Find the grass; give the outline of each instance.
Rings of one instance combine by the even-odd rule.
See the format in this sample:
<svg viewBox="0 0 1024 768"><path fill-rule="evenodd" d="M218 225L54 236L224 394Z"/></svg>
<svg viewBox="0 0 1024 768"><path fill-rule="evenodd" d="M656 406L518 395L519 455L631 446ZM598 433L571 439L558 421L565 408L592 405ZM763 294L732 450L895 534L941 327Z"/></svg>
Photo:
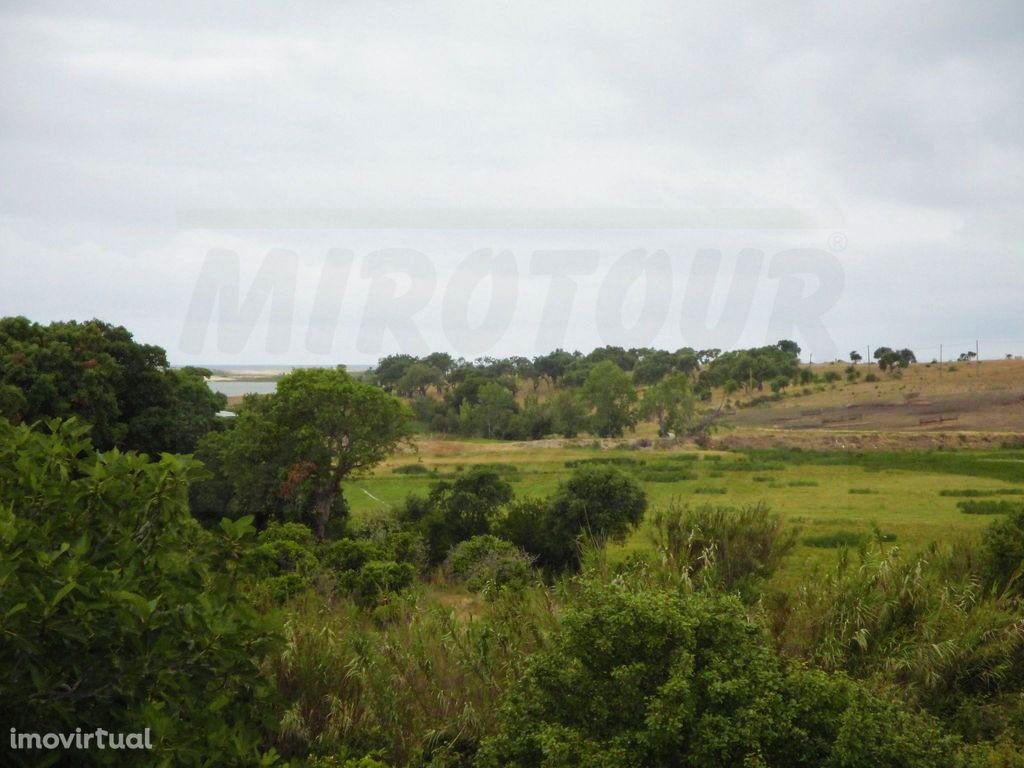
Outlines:
<svg viewBox="0 0 1024 768"><path fill-rule="evenodd" d="M868 531L875 520L895 536L902 550L923 551L931 542L950 542L976 538L992 519L988 516L962 513L955 503L961 499L1024 494L1024 483L1015 487L1006 480L1023 481L1021 464L1011 461L1021 451L852 454L787 451L757 452L752 459L745 453L712 453L651 451L597 450L586 444L562 446L500 443L496 441L425 440L418 443L418 458L442 476L483 464L501 463L516 469L507 475L518 497L549 496L581 461L596 459L634 474L645 489L651 511L676 501L696 506L716 495L732 507L765 502L781 515L785 524L802 526L805 537L827 536L840 531ZM346 498L355 519L387 515L411 493L425 494L437 477L420 474L393 474L393 467L411 462L408 454L392 458L371 475L346 482ZM806 545L801 539L776 578L785 583L796 583L834 564L836 548ZM646 521L625 542L613 546L610 557L621 558L650 549L650 530ZM699 460L675 458L682 455L700 455ZM973 477L969 487L965 487L964 475Z"/></svg>

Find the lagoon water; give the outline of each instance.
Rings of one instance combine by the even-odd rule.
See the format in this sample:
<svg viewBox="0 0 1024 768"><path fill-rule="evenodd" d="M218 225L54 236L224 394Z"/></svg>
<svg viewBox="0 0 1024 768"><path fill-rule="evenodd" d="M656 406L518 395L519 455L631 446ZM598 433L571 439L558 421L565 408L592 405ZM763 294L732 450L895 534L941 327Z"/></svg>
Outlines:
<svg viewBox="0 0 1024 768"><path fill-rule="evenodd" d="M275 392L277 384L275 381L261 380L247 380L231 379L233 380L215 381L217 380L208 381L208 386L215 391L222 393L229 397L241 396L248 394L269 394Z"/></svg>

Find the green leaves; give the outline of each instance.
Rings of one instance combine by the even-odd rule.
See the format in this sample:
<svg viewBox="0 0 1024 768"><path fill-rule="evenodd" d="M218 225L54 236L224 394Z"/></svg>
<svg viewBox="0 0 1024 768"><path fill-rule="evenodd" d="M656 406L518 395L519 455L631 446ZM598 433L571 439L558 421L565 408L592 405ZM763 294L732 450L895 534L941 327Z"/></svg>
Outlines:
<svg viewBox="0 0 1024 768"><path fill-rule="evenodd" d="M86 430L75 421L50 423L51 435L0 422L0 668L0 718L11 727L26 731L104 728L129 732L152 726L159 746L154 762L181 765L206 765L211 754L226 763L253 764L259 762L270 691L258 665L277 640L266 621L233 593L228 574L221 568L222 548L190 518L186 501L187 486L198 465L187 457L166 456L156 463L136 454L96 453L81 442ZM240 539L252 536L252 519L230 522L225 533ZM12 764L31 764L36 756L26 753Z"/></svg>

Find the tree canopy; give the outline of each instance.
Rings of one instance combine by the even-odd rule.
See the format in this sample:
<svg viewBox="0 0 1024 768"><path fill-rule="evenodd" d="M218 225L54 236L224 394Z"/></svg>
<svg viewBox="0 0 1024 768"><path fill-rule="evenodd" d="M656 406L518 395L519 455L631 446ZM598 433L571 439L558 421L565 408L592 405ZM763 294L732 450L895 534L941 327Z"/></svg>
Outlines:
<svg viewBox="0 0 1024 768"><path fill-rule="evenodd" d="M205 446L223 467L234 488L235 512L265 516L258 522L266 524L268 512L310 524L321 539L325 536L332 512L344 512L341 482L351 475L370 469L389 455L408 434L409 410L402 402L377 387L356 380L340 369L299 369L282 378L274 395L247 398L231 429L222 436L214 436Z"/></svg>
<svg viewBox="0 0 1024 768"><path fill-rule="evenodd" d="M170 369L163 348L137 343L125 328L94 320L83 322L57 322L44 326L19 316L0 319L0 409L10 422L31 424L48 418L76 416L92 426L92 442L100 449L118 448L141 451L155 456L162 452L192 453L201 437L217 426L216 414L227 404L223 395L211 391L204 381L211 372L196 368Z"/></svg>

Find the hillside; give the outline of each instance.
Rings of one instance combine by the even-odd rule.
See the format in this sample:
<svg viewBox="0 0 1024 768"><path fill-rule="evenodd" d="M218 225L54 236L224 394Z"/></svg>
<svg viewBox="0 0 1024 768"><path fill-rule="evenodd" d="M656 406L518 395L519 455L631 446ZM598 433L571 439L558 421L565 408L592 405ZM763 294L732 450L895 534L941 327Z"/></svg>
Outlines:
<svg viewBox="0 0 1024 768"><path fill-rule="evenodd" d="M922 364L910 366L899 379L880 374L876 366L855 366L860 375L854 382L847 381L845 364L813 365L814 373L823 378L832 370L842 378L829 384L815 384L802 390L794 387L781 398L754 405L742 398L725 408L719 442L728 447L764 445L803 445L807 447L926 447L948 445L996 445L1017 440L1024 432L1024 359L946 365ZM864 381L871 372L879 379L873 382ZM714 403L722 402L723 394L715 393Z"/></svg>

